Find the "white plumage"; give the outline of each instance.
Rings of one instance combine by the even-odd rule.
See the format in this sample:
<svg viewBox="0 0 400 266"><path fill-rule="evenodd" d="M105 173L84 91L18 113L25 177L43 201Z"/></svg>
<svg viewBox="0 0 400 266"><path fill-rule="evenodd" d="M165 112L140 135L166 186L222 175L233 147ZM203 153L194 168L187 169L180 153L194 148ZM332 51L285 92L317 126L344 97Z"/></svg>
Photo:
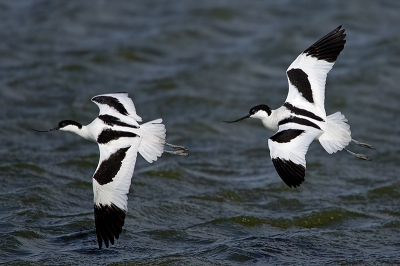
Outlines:
<svg viewBox="0 0 400 266"><path fill-rule="evenodd" d="M127 209L128 194L138 152L147 162L152 163L165 152L173 154L187 156L187 148L165 143L166 131L161 118L140 125L142 118L136 114L135 106L127 93L100 94L92 98L93 102L98 105L100 111L97 118L87 126L83 126L77 122L70 120L64 120L59 123L58 127L44 132L56 130L69 131L89 140L98 143L100 154L99 162L93 177L94 208L96 229L99 248L101 248L103 241L108 248L109 243L114 244L114 238L118 239L122 229ZM164 145L173 147L173 151L164 151Z"/></svg>
<svg viewBox="0 0 400 266"><path fill-rule="evenodd" d="M325 86L327 74L332 68L337 58L344 47L345 39L344 29L339 26L312 45L297 57L287 69L287 75L289 86L288 94L284 105L274 110L263 104L253 107L245 117L232 121L224 121L229 123L236 122L249 118L259 118L267 129L275 133L268 141L272 161L280 177L290 187L298 187L304 180L306 165L305 155L309 146L314 139L318 140L326 151L331 154L344 149L355 157L366 160L370 160L367 156L351 152L345 148L352 141L361 147L374 148L370 145L353 140L351 136L350 126L346 123L347 119L339 112L326 116L324 104L325 96Z"/></svg>
<svg viewBox="0 0 400 266"><path fill-rule="evenodd" d="M144 159L150 163L157 160L157 157L161 156L165 142L165 133L166 131L164 125L160 123L162 123L162 119L158 119L146 123L141 126L142 133L141 142L138 150L141 155Z"/></svg>
<svg viewBox="0 0 400 266"><path fill-rule="evenodd" d="M285 101L291 103L296 103L296 107L305 109L310 111L324 119L326 117L324 104L325 96L325 88L326 78L328 73L332 68L335 62L328 62L324 60L319 60L316 58L308 55L302 52L296 59L289 67L287 70L288 71L292 69L300 69L304 71L308 76L308 80L311 86L314 103L312 103L305 101L302 95L294 85L293 86L288 77L289 89L288 95Z"/></svg>
<svg viewBox="0 0 400 266"><path fill-rule="evenodd" d="M98 95L92 98L92 103L93 101L98 106L100 110L99 115L105 114L108 115L115 115L125 120L127 118L132 118L138 126L137 122L142 122L142 118L136 114L136 109L131 98L129 98L128 93L124 92L120 92L122 93L114 93ZM107 104L99 102L94 100L96 97L111 97L117 99L120 104L124 107L127 113L126 114L122 113L113 107ZM120 116L123 115L124 117Z"/></svg>
<svg viewBox="0 0 400 266"><path fill-rule="evenodd" d="M345 117L341 112L337 112L331 115L326 118L326 122L323 127L324 133L320 135L318 139L320 143L326 151L330 154L335 153L341 150L348 145L351 141L351 135L350 126L346 122L348 121Z"/></svg>
<svg viewBox="0 0 400 266"><path fill-rule="evenodd" d="M270 150L270 155L272 159L278 158L282 159L289 160L296 164L306 165L305 155L307 151L309 146L314 139L321 134L322 131L311 127L301 125L294 123L289 123L279 127L279 129L276 133L283 132L287 130L291 130L295 129L300 131L298 132L305 131L300 134L289 142L277 142L281 139L274 140L274 138L269 138L268 143Z"/></svg>

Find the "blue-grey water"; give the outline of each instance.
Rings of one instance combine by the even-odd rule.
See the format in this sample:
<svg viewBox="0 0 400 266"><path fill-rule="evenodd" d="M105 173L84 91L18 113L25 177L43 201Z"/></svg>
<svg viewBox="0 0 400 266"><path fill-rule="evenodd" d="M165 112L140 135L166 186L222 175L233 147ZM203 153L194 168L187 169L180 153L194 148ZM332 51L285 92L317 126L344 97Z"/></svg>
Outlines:
<svg viewBox="0 0 400 266"><path fill-rule="evenodd" d="M225 0L175 1L102 1L76 0L68 1L0 1L0 263L11 265L387 265L400 264L400 105L400 3L396 1L231 1ZM347 45L327 78L326 109L328 114L341 110L349 120L354 138L377 146L375 151L351 145L350 150L367 154L374 161L368 162L355 159L344 151L329 156L317 142L312 144L307 155L306 181L297 189L289 189L277 175L269 156L268 139L271 135L258 121L248 120L233 125L220 122L245 116L251 107L261 103L277 109L287 96L286 69L299 53L338 25L343 25L347 33ZM188 146L191 156L184 158L165 155L153 164L138 159L129 194L129 210L121 236L114 246L98 251L95 234L91 177L98 163L98 148L96 144L66 132L36 133L30 129L52 129L60 120L72 119L87 125L98 115L98 109L90 100L95 94L128 91L145 122L162 116L165 121L169 142Z"/></svg>

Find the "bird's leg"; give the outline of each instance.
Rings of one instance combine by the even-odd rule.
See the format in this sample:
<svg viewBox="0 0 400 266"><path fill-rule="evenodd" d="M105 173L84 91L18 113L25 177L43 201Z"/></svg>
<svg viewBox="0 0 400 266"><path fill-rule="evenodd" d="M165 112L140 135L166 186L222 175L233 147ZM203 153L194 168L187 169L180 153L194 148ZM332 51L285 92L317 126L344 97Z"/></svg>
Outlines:
<svg viewBox="0 0 400 266"><path fill-rule="evenodd" d="M369 161L372 161L369 157L363 154L358 154L350 151L346 149L343 149L347 152L356 158Z"/></svg>
<svg viewBox="0 0 400 266"><path fill-rule="evenodd" d="M182 149L187 150L187 148L183 146L180 146L172 144L166 142L165 145L169 146L175 149Z"/></svg>
<svg viewBox="0 0 400 266"><path fill-rule="evenodd" d="M164 144L166 145L173 148L173 150L172 151L166 150L164 150L164 152L169 153L175 155L183 156L187 156L188 154L188 149L186 147L182 146L175 145L167 143Z"/></svg>
<svg viewBox="0 0 400 266"><path fill-rule="evenodd" d="M376 149L371 145L366 143L360 142L356 140L352 139L351 141L358 145L359 146L366 148L372 149Z"/></svg>

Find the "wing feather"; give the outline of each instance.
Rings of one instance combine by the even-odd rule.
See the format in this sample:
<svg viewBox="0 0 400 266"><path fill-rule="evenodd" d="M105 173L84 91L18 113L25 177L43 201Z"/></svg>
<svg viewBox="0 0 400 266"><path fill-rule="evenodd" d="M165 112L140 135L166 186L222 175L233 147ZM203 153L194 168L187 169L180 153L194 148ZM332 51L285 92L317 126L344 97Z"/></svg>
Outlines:
<svg viewBox="0 0 400 266"><path fill-rule="evenodd" d="M121 232L127 210L128 194L137 157L139 151L148 162L152 162L162 155L165 142L165 127L159 119L140 125L137 123L142 121L142 118L136 114L136 110L131 98L129 98L127 93L112 93L93 96L92 101L99 107L100 111L98 118L92 124L93 127L100 127L101 131L97 136L96 140L99 146L100 153L100 157L98 165L93 177L94 207L96 230L99 248L101 248L103 242L108 247L109 243L114 244L114 238L117 240Z"/></svg>
<svg viewBox="0 0 400 266"><path fill-rule="evenodd" d="M100 156L100 160L93 178L94 206L96 228L96 232L98 240L99 248L101 248L103 240L107 248L109 243L114 244L114 238L118 239L122 229L127 208L128 194L137 157L137 153L140 142L140 137L123 137L116 140L113 140L105 144L99 144ZM106 168L103 172L102 167Z"/></svg>
<svg viewBox="0 0 400 266"><path fill-rule="evenodd" d="M270 151L270 155L276 170L283 181L290 187L298 187L304 180L306 165L305 155L307 152L309 146L314 139L322 133L322 130L306 126L292 122L281 125L276 133L268 141Z"/></svg>
<svg viewBox="0 0 400 266"><path fill-rule="evenodd" d="M286 101L295 106L312 112L325 119L326 115L324 106L326 77L328 73L332 68L341 51L344 49L345 39L344 29L341 30L341 25L316 42L308 48L294 60L287 70L287 74L289 86L289 91Z"/></svg>
<svg viewBox="0 0 400 266"><path fill-rule="evenodd" d="M126 92L122 92L120 93L114 93L98 95L93 97L92 100L98 106L100 110L99 115L110 115L118 117L123 121L130 122L134 121L134 124L138 126L137 122L141 122L142 118L138 115L137 115L135 107L133 102ZM127 120L126 118L131 118Z"/></svg>

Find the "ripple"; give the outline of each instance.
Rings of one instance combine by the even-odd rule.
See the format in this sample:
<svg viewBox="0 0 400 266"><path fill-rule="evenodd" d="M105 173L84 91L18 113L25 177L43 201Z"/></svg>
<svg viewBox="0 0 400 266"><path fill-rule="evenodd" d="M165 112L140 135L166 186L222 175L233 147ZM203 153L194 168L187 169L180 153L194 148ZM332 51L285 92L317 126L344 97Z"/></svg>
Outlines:
<svg viewBox="0 0 400 266"><path fill-rule="evenodd" d="M169 179L173 179L180 180L183 178L183 173L178 171L171 170L161 171L157 171L151 170L153 171L147 171L142 173L149 176L158 177Z"/></svg>
<svg viewBox="0 0 400 266"><path fill-rule="evenodd" d="M129 61L148 62L150 61L145 58L145 57L138 55L140 54L136 52L132 49L128 48L121 48L116 52L117 56L125 60Z"/></svg>
<svg viewBox="0 0 400 266"><path fill-rule="evenodd" d="M23 231L16 231L11 234L15 236L27 239L42 239L46 238L44 236L32 231L25 230Z"/></svg>
<svg viewBox="0 0 400 266"><path fill-rule="evenodd" d="M323 210L319 212L313 212L306 214L302 216L298 216L291 219L286 218L270 219L268 223L272 226L284 229L295 226L296 227L310 228L319 227L329 227L347 220L362 218L366 218L367 216L363 214L355 212L348 211L341 209L333 209L329 210Z"/></svg>
<svg viewBox="0 0 400 266"><path fill-rule="evenodd" d="M81 72L87 70L87 69L84 65L78 64L66 64L68 65L64 65L59 68L63 71L70 72L76 71Z"/></svg>
<svg viewBox="0 0 400 266"><path fill-rule="evenodd" d="M0 78L0 144L0 224L0 260L8 264L45 265L95 264L130 265L297 265L398 264L400 203L399 156L398 56L400 52L398 44L399 3L370 1L361 10L357 2L327 3L279 1L189 1L173 0L163 5L139 0L135 5L128 1L81 1L70 2L41 1L33 4L29 1L3 1L0 10L2 21L0 25ZM370 164L355 160L340 153L329 155L315 142L309 149L306 182L296 189L290 189L280 180L269 158L268 139L271 135L255 119L229 125L220 121L241 117L253 106L264 102L274 108L281 105L287 94L286 68L303 48L340 23L345 23L348 40L343 54L327 77L326 110L341 110L350 121L353 136L377 146L377 151L363 151L374 159ZM98 148L94 144L62 131L40 136L28 128L53 128L61 119L73 119L87 125L98 113L98 108L89 101L93 95L114 91L129 91L138 112L144 119L162 117L168 131L168 141L188 146L191 155L184 158L165 155L150 165L139 156L128 197L129 209L122 233L115 246L98 251L94 225L92 175L98 161ZM355 152L363 152L352 145Z"/></svg>

